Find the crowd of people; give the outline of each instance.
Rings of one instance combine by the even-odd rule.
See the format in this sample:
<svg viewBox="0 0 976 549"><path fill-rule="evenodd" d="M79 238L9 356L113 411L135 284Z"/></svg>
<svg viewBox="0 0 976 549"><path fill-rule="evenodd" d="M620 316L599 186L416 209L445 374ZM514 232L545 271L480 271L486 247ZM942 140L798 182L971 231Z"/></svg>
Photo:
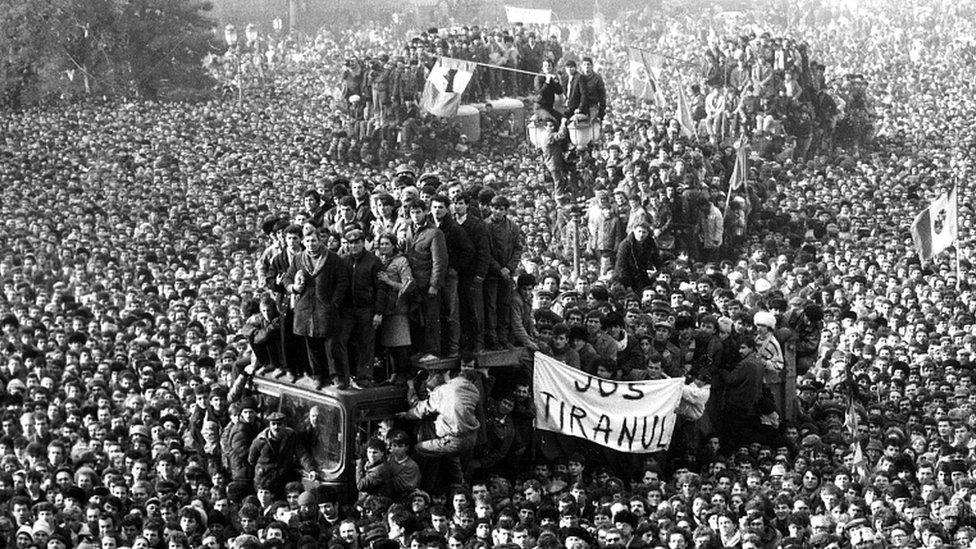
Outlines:
<svg viewBox="0 0 976 549"><path fill-rule="evenodd" d="M572 181L555 196L545 154L518 140L442 148L452 124L415 113L371 125L342 86L346 60L398 59L397 43L421 48L403 22L279 43L241 97L195 103L91 102L2 113L0 139L0 401L0 543L16 547L331 547L336 549L769 548L968 547L976 539L973 361L976 344L972 222L973 128L972 4L863 2L810 7L807 16L784 21L765 5L748 10L733 22L677 8L620 13L596 34L561 33L553 71L589 57L608 88L602 141L558 152ZM621 381L684 377L688 388L670 449L660 453L623 456L581 441L534 433L531 376L524 362L504 376L478 369L479 351L510 348L545 354L599 377ZM407 410L362 444L354 502L321 485L307 425L278 411L252 389L255 374L292 382L306 373L342 392L406 384ZM626 49L636 44L669 55L663 74L681 76L704 113L693 137L683 132L672 84L662 105L629 96ZM787 119L834 92L856 87L865 139L803 141ZM918 210L953 185L958 186L960 230L952 252L921 263L907 229ZM475 36L530 41L530 29L471 26L443 37L449 52ZM483 95L530 92L536 81L487 79ZM417 364L458 356L461 369L416 379ZM742 135L750 150L744 184L730 190ZM706 99L714 89L726 94L729 116L711 117ZM759 117L770 102L794 108Z"/></svg>

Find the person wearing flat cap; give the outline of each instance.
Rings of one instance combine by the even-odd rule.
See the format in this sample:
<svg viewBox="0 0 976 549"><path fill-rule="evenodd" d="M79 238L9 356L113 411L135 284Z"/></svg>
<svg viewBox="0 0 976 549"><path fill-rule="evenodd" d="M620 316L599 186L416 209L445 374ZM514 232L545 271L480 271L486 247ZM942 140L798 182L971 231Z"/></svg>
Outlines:
<svg viewBox="0 0 976 549"><path fill-rule="evenodd" d="M785 362L781 346L774 334L776 327L776 315L770 311L758 311L753 318L753 322L756 328L756 352L757 356L764 366L764 384L772 390L776 408L782 418L786 402L785 390L786 386L784 375Z"/></svg>
<svg viewBox="0 0 976 549"><path fill-rule="evenodd" d="M359 388L371 386L373 381L372 369L373 365L375 332L382 320L382 315L377 308L380 291L379 273L383 269L379 258L371 251L365 249L365 233L358 229L347 232L344 236L345 244L345 253L342 257L350 278L350 291L346 294L340 315L340 327L336 359L347 361L352 378L352 387Z"/></svg>
<svg viewBox="0 0 976 549"><path fill-rule="evenodd" d="M257 421L258 406L255 398L249 396L240 400L237 407L236 421L233 421L228 429L227 444L225 448L225 466L229 469L232 481L245 483L251 487L254 475L253 468L248 459L249 451L252 443L260 431Z"/></svg>
<svg viewBox="0 0 976 549"><path fill-rule="evenodd" d="M285 425L286 414L276 411L267 416L268 427L261 431L251 444L248 455L248 462L254 469L254 483L258 489L267 488L277 497L283 499L285 494L285 487L287 483L298 479L300 470L304 469L309 478L314 480L317 475L314 461L295 431Z"/></svg>

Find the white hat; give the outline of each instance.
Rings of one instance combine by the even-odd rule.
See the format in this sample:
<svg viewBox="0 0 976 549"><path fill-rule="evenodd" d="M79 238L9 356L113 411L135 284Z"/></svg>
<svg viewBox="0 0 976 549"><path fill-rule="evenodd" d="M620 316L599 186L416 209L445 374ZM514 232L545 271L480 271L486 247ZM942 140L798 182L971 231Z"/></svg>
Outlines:
<svg viewBox="0 0 976 549"><path fill-rule="evenodd" d="M755 282L755 290L760 293L768 291L772 288L771 284L766 278L761 278Z"/></svg>
<svg viewBox="0 0 976 549"><path fill-rule="evenodd" d="M766 311L760 311L755 313L753 321L754 325L759 326L766 326L770 328L770 329L774 329L776 325L776 319L774 314L770 312Z"/></svg>

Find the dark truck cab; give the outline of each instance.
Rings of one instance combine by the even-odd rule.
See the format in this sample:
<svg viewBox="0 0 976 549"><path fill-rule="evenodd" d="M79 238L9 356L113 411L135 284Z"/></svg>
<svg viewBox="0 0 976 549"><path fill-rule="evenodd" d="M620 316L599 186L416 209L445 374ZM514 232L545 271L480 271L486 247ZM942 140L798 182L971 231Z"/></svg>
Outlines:
<svg viewBox="0 0 976 549"><path fill-rule="evenodd" d="M329 387L317 390L315 381L307 377L291 382L257 374L252 380L253 387L260 396L264 410L278 410L286 415L286 425L297 430L311 430L311 416L315 414L315 445L310 451L315 462L319 483L331 487L342 502L351 502L356 500L356 458L361 455L360 448L377 429L381 421L389 420L408 409L407 390L405 386L383 385L358 390ZM507 351L484 352L478 355L479 366L487 368L518 366L521 349ZM451 369L459 366L458 358L415 364L420 368L429 371Z"/></svg>

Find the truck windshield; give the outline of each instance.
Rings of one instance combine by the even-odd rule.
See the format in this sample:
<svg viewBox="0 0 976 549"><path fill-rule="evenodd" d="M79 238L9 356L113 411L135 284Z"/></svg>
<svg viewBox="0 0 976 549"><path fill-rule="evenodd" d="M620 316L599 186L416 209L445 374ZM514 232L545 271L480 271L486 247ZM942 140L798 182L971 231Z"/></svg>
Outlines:
<svg viewBox="0 0 976 549"><path fill-rule="evenodd" d="M282 394L280 398L280 409L288 418L289 425L297 431L314 460L320 474L327 475L338 470L342 466L343 446L343 426L342 411L337 405L327 401L314 401L290 394Z"/></svg>

